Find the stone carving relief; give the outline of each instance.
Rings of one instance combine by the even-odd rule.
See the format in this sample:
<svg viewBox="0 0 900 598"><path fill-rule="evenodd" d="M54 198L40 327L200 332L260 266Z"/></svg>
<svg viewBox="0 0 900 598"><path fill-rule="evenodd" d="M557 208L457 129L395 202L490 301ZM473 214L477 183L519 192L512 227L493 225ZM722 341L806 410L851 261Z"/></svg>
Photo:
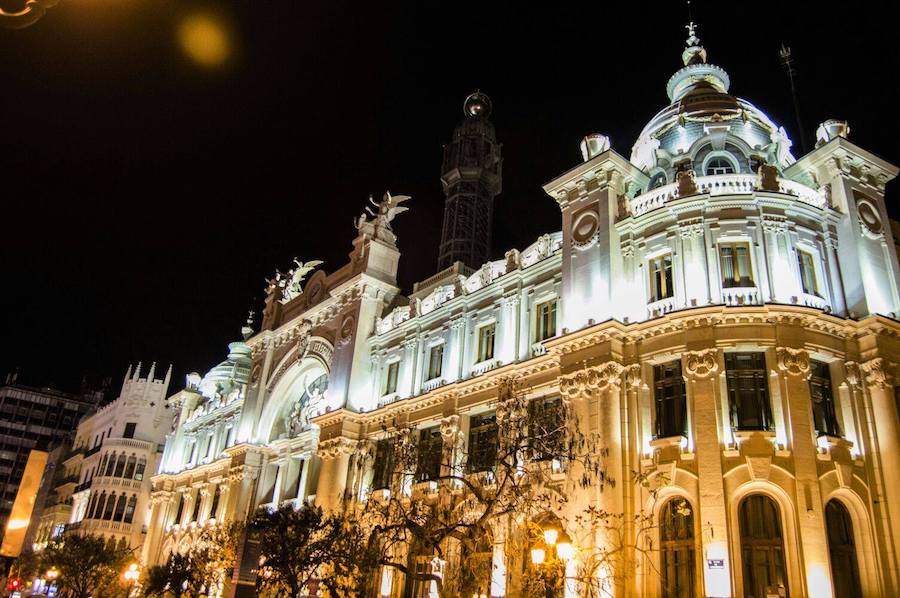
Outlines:
<svg viewBox="0 0 900 598"><path fill-rule="evenodd" d="M717 350L713 349L706 350L687 352L685 361L686 371L689 376L699 379L707 378L717 372L718 368Z"/></svg>
<svg viewBox="0 0 900 598"><path fill-rule="evenodd" d="M888 365L883 358L876 358L861 364L862 371L865 375L865 380L868 385L880 388L888 388L892 383L892 377L888 369Z"/></svg>
<svg viewBox="0 0 900 598"><path fill-rule="evenodd" d="M615 385L619 383L624 370L623 366L617 362L610 361L598 366L590 367L571 375L560 377L560 390L563 395L572 398L585 395L591 392L604 389L611 385Z"/></svg>
<svg viewBox="0 0 900 598"><path fill-rule="evenodd" d="M809 355L806 350L784 347L776 348L776 357L779 370L793 376L808 376L810 371L810 362Z"/></svg>

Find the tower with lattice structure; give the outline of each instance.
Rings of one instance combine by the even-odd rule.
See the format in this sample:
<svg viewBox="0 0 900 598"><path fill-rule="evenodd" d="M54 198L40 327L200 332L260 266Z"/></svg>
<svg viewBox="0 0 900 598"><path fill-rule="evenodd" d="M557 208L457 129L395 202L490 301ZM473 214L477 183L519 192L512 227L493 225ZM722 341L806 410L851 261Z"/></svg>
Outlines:
<svg viewBox="0 0 900 598"><path fill-rule="evenodd" d="M501 192L501 146L497 141L494 127L489 119L491 112L491 102L487 95L477 91L466 98L464 105L464 118L454 130L452 139L444 148L444 157L441 178L446 198L438 267L444 269L459 261L476 269L490 258L493 200Z"/></svg>

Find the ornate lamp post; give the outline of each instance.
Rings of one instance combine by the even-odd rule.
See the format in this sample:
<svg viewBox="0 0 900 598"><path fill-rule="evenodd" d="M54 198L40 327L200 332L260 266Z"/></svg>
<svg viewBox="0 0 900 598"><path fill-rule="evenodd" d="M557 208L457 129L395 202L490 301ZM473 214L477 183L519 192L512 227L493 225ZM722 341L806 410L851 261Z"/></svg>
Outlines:
<svg viewBox="0 0 900 598"><path fill-rule="evenodd" d="M59 0L26 0L22 9L18 11L11 12L0 8L0 26L12 29L20 29L30 26L43 17L47 9L51 8L58 4Z"/></svg>
<svg viewBox="0 0 900 598"><path fill-rule="evenodd" d="M534 544L530 551L532 564L538 567L544 566L549 572L562 569L566 588L569 584L568 571L569 563L574 559L576 550L569 536L555 527L548 527L543 529L543 538ZM548 597L552 591L552 587L547 587Z"/></svg>
<svg viewBox="0 0 900 598"><path fill-rule="evenodd" d="M131 584L131 589L128 596L136 595L136 589L138 580L140 576L140 569L138 563L131 563L123 574L124 579Z"/></svg>

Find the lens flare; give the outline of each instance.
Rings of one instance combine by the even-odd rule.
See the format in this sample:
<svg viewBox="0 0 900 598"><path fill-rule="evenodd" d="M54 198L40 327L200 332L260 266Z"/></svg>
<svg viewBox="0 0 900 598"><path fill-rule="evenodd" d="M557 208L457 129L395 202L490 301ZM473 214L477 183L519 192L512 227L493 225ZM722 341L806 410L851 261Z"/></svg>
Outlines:
<svg viewBox="0 0 900 598"><path fill-rule="evenodd" d="M198 65L211 68L223 65L229 58L231 54L231 42L227 26L220 17L207 13L194 13L184 17L178 25L177 36L180 47L187 57Z"/></svg>

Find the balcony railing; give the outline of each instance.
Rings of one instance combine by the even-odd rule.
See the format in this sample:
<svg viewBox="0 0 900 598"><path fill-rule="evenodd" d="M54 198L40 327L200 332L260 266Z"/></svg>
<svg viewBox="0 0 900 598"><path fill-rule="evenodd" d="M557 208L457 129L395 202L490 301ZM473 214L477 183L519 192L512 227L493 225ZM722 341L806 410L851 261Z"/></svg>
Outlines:
<svg viewBox="0 0 900 598"><path fill-rule="evenodd" d="M651 319L661 316L675 310L675 297L669 297L667 298L652 302L647 305L648 317Z"/></svg>
<svg viewBox="0 0 900 598"><path fill-rule="evenodd" d="M757 287L732 287L732 288L722 288L722 302L728 306L759 305L762 303L760 293Z"/></svg>

